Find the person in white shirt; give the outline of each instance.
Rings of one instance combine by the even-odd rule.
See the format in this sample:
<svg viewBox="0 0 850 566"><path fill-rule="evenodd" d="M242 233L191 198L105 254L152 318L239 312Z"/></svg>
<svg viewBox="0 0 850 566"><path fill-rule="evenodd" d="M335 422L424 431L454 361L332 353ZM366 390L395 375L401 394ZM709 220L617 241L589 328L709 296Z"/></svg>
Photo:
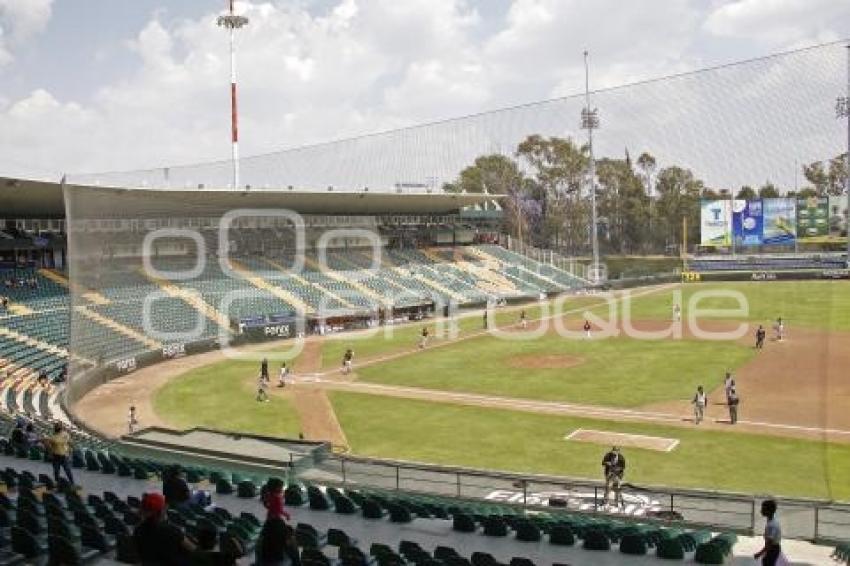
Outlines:
<svg viewBox="0 0 850 566"><path fill-rule="evenodd" d="M287 376L288 378L289 370L284 360L281 365L279 372L279 381L277 387L281 388L285 387Z"/></svg>
<svg viewBox="0 0 850 566"><path fill-rule="evenodd" d="M678 303L674 303L673 308L673 321L678 323L681 319L681 308L679 304Z"/></svg>
<svg viewBox="0 0 850 566"><path fill-rule="evenodd" d="M696 425L700 424L703 419L705 409L708 403L707 395L706 395L702 386L701 385L697 387L697 391L692 401L694 408L694 421Z"/></svg>
<svg viewBox="0 0 850 566"><path fill-rule="evenodd" d="M778 562L782 553L781 548L781 525L776 517L777 505L775 501L771 499L762 502L761 509L761 515L767 519L763 535L764 539L764 547L753 556L756 560L761 559L762 566L775 566Z"/></svg>
<svg viewBox="0 0 850 566"><path fill-rule="evenodd" d="M134 433L137 427L138 423L135 406L130 406L128 416L128 431L130 434Z"/></svg>

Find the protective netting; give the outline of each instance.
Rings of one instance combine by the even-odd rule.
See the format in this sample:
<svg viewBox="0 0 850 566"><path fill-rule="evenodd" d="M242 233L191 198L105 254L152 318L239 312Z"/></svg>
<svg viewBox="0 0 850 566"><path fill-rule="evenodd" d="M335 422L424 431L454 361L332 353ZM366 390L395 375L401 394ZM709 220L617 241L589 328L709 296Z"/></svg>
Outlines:
<svg viewBox="0 0 850 566"><path fill-rule="evenodd" d="M595 138L597 157L621 158L629 151L634 159L645 150L656 157L659 167L677 165L691 170L710 187L736 189L743 185L760 186L768 181L785 189L803 182L800 170L803 164L830 159L844 152L844 124L835 118L835 98L846 93L846 49L842 41L736 64L594 92L591 104L599 110L601 127ZM586 102L581 94L446 121L240 159L241 183L254 189L294 187L308 189L391 190L398 186L408 190L437 188L456 179L461 170L483 154L513 155L519 143L529 135L570 137L583 144L586 136L580 128L580 113ZM231 184L231 162L224 161L133 171L69 176L70 183L125 187L226 188Z"/></svg>

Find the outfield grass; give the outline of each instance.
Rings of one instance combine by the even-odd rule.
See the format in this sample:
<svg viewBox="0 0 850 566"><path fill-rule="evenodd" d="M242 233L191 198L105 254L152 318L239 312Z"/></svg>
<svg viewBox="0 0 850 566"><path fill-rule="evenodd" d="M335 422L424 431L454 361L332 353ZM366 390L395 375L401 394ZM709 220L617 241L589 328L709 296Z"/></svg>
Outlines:
<svg viewBox="0 0 850 566"><path fill-rule="evenodd" d="M762 324L769 328L777 317L782 317L791 333L795 326L807 327L833 331L850 331L850 281L774 281L770 282L727 282L696 284L684 284L679 288L682 292L682 307L685 311L694 293L728 291L740 293L745 296L748 304L748 312L744 315L707 315L706 318L722 318L732 320L744 320ZM670 320L674 298L673 289L636 298L631 303L633 320L657 319ZM739 304L732 298L710 297L699 301L698 308L727 309L736 308Z"/></svg>
<svg viewBox="0 0 850 566"><path fill-rule="evenodd" d="M680 439L680 445L670 453L628 448L625 453L628 463L627 481L632 483L701 488L754 493L850 500L850 446L735 432L710 431L687 428L564 417L391 398L361 394L333 392L330 398L355 454L360 455L529 473L538 473L599 479L601 458L607 447L592 444L564 441L564 436L577 428L622 432Z"/></svg>
<svg viewBox="0 0 850 566"><path fill-rule="evenodd" d="M208 427L221 430L295 438L300 430L299 421L292 405L288 399L273 397L267 403L257 403L256 398L255 380L257 372L257 363L228 361L189 371L168 383L156 392L153 399L153 407L158 416L173 426L182 429L198 426Z"/></svg>
<svg viewBox="0 0 850 566"><path fill-rule="evenodd" d="M360 379L368 382L550 401L569 401L579 403L623 407L635 407L654 402L691 398L698 384L710 391L721 383L726 370L737 368L754 355L754 350L735 342L680 340L647 341L622 338L587 340L568 339L549 334L530 341L507 340L486 336L357 369ZM532 361L535 356L562 354L580 359L579 364L570 368L535 369L518 366L517 359Z"/></svg>
<svg viewBox="0 0 850 566"><path fill-rule="evenodd" d="M428 326L434 341L440 341L441 337L433 335L438 324L448 331L448 323L445 319L437 318L418 324L403 325L398 327L389 326L380 328L371 333L344 334L328 336L322 347L322 367L326 369L340 366L344 351L350 347L355 351L355 359L363 359L415 349L423 326ZM483 329L483 321L481 315L475 315L457 318L458 337L470 335ZM578 296L568 298L563 304L562 311L600 304L602 299L592 296ZM518 323L519 311L495 309L495 325L500 326ZM547 306L537 303L524 306L529 321L550 315L553 311Z"/></svg>

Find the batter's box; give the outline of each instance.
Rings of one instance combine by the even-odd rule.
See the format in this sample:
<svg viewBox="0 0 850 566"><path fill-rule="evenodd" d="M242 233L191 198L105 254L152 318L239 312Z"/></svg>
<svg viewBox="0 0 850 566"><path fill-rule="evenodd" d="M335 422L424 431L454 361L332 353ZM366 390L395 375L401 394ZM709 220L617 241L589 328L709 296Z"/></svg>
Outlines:
<svg viewBox="0 0 850 566"><path fill-rule="evenodd" d="M583 429L580 428L565 436L565 440L593 443L608 446L628 447L660 451L666 452L670 452L678 446L680 440L667 438L625 433L621 433Z"/></svg>

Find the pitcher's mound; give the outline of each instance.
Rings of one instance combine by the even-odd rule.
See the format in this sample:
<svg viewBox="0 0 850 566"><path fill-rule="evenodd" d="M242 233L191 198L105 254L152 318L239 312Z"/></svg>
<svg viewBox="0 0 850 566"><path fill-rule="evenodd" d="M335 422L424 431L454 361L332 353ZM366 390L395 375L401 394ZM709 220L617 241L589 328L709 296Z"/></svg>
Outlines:
<svg viewBox="0 0 850 566"><path fill-rule="evenodd" d="M576 366L584 362L583 358L567 355L552 354L542 355L533 355L532 354L512 357L508 362L509 366L514 368L531 369L561 369Z"/></svg>

